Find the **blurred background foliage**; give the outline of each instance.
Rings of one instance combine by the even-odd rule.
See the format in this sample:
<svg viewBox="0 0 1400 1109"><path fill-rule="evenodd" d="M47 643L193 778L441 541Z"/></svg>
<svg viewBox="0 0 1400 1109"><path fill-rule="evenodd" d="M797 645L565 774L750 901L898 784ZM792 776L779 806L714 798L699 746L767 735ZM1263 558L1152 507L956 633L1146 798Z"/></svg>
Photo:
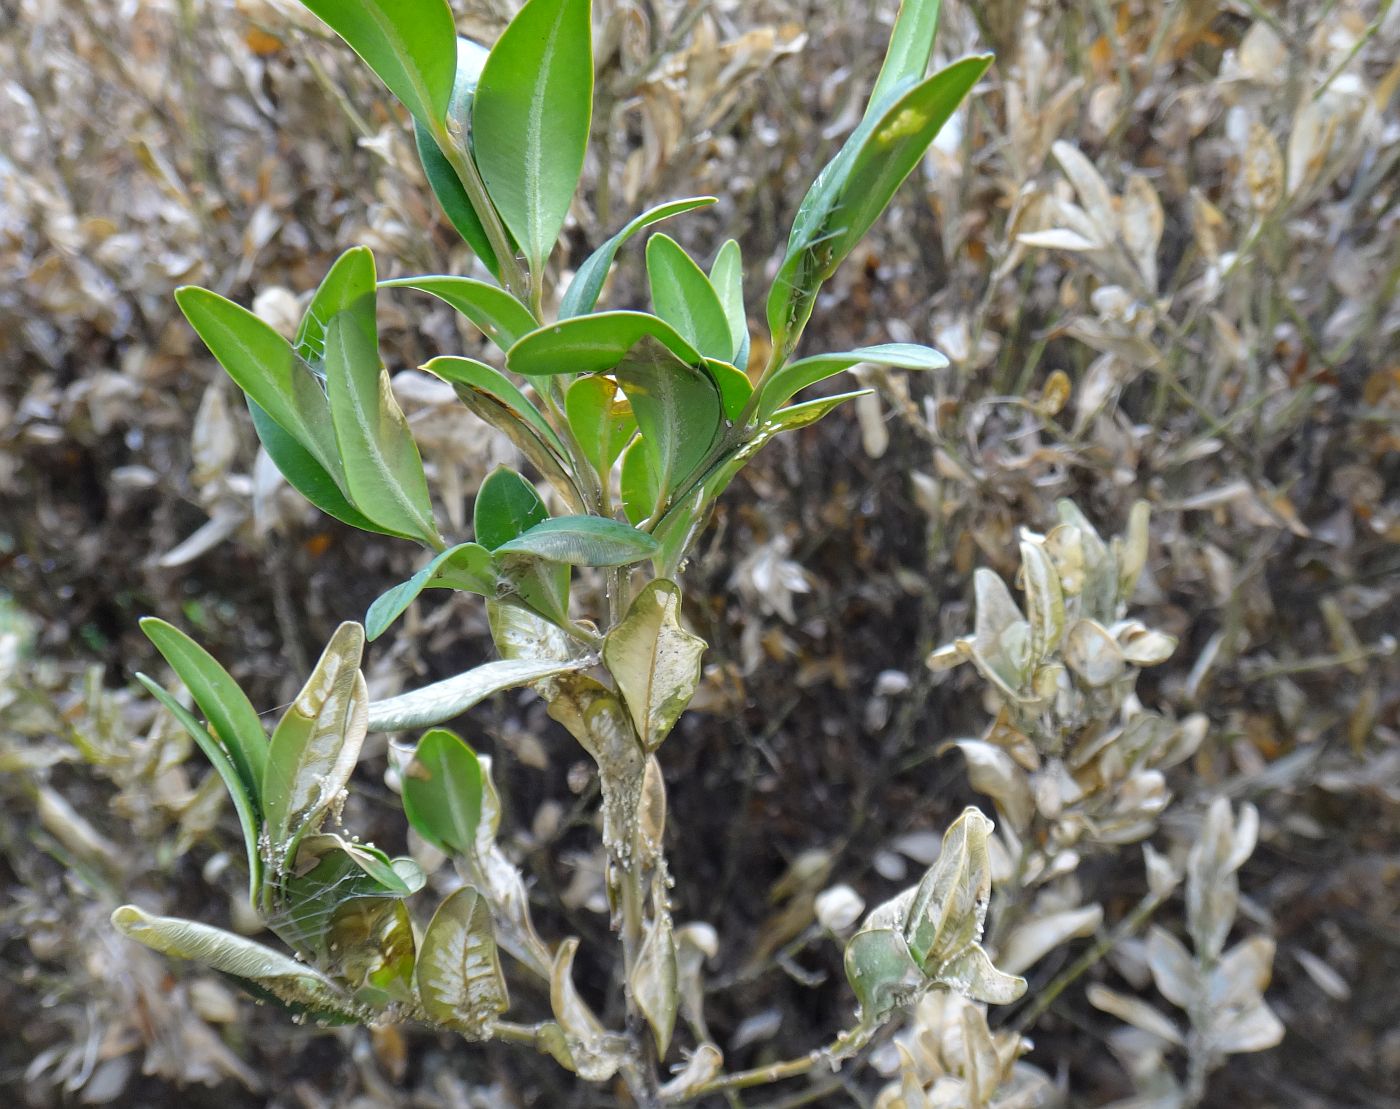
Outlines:
<svg viewBox="0 0 1400 1109"><path fill-rule="evenodd" d="M710 966L714 1033L736 1067L801 1051L850 1018L838 951L814 925L816 895L840 879L875 904L926 863L940 831L973 795L956 740L980 734L991 717L972 670L930 671L929 650L971 629L972 570L1016 574L1018 529L1049 530L1066 496L1107 536L1121 532L1136 499L1152 506L1147 568L1132 599L1135 616L1180 640L1132 696L1177 720L1204 713L1209 733L1167 779L1176 798L1153 842L1189 837L1213 798L1258 806L1258 848L1240 871L1241 919L1278 942L1267 1001L1287 1029L1281 1050L1233 1057L1209 1082L1206 1105L1391 1106L1400 1083L1400 677L1395 646L1400 540L1400 107L1400 8L1386 0L946 0L939 57L992 48L999 61L872 235L821 295L812 349L904 340L935 344L954 364L939 374L865 373L875 395L769 452L736 484L686 574L689 622L711 643L704 689L663 758L672 787L679 917L713 924L726 959ZM198 282L248 304L283 328L344 246L369 244L387 275L475 266L431 206L403 116L351 54L290 0L0 0L0 999L0 1084L24 1105L614 1105L611 1092L566 1090L532 1061L400 1029L333 1031L291 1026L225 987L118 940L106 920L119 898L244 928L233 819L184 740L128 682L156 662L135 621L155 613L196 633L269 713L290 698L331 629L412 570L409 553L316 515L258 461L246 414L174 307L173 287ZM671 226L687 247L706 257L729 234L743 242L751 289L764 288L805 185L856 121L897 5L836 0L594 0L600 89L584 193L566 233L570 263L652 200L710 192L721 202ZM597 793L583 757L528 697L503 697L471 718L470 740L496 754L517 856L575 935L604 938L600 867L582 834ZM384 351L450 522L460 530L477 483L512 450L411 369L433 353L479 353L448 307L383 297ZM1149 983L1131 944L1058 996L1036 1023L1031 1060L1079 1105L1131 1097L1141 1055L1104 999ZM425 601L370 659L375 697L481 660L489 644L479 606ZM1079 873L1100 908L1029 975L1031 997L1143 896L1137 849L1098 855ZM354 819L390 848L403 839L381 749L367 751ZM898 1061L878 1054L812 1103L868 1105ZM507 0L457 0L460 30L489 42L510 15ZM643 303L640 252L629 249L612 280L615 303Z"/></svg>

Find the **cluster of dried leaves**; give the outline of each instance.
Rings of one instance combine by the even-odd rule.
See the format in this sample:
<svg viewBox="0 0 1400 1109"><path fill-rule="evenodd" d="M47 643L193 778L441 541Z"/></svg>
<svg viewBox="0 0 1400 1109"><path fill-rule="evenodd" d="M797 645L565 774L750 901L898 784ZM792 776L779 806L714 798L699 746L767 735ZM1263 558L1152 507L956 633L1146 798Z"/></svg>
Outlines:
<svg viewBox="0 0 1400 1109"><path fill-rule="evenodd" d="M1400 909L1400 676L1393 637L1400 535L1400 202L1400 8L1380 0L945 4L940 53L993 47L1000 61L868 244L826 289L817 342L931 341L955 367L918 379L872 370L859 411L772 449L729 503L688 574L692 624L712 644L705 687L667 752L684 918L708 920L684 949L731 1065L799 1051L850 1017L836 936L933 858L941 830L975 793L997 804L1001 898L988 939L1032 984L1011 1017L935 994L867 1067L813 1079L816 1104L1013 1106L1068 1093L1082 1102L1361 1105L1400 1085L1394 922ZM410 568L399 555L315 516L281 487L169 296L184 281L219 289L284 322L342 247L363 241L405 272L472 271L473 262L432 214L403 121L358 64L291 0L142 0L128 4L0 2L0 565L11 600L0 614L0 960L9 995L0 1020L0 1079L29 1102L200 1103L173 1084L230 1081L209 1099L260 1105L274 1084L305 1106L587 1104L587 1096L497 1056L394 1031L325 1035L262 1019L209 978L172 979L104 925L118 892L201 915L211 886L234 894L231 823L210 782L188 777L182 740L125 689L129 671L152 664L135 618L151 611L191 625L270 711L291 696L311 646ZM713 192L722 202L678 232L701 253L734 233L756 271L769 263L806 180L856 120L896 5L597 0L601 84L588 199L567 231L576 259L651 198ZM1084 702L1048 730L1032 672L927 669L929 650L969 632L1001 636L1023 549L1049 544L1063 498L1102 536L1127 532L1142 575L1059 650ZM522 700L473 719L519 815L508 848L575 935L602 936L601 860L584 848L597 782L537 704ZM477 482L509 450L408 370L396 379L449 519L460 523ZM418 612L374 662L379 696L480 656L485 641L477 610L450 604ZM397 371L439 351L476 352L448 309L385 301L386 356ZM392 803L372 807L384 752L368 751L362 824L393 844ZM462 30L489 40L509 14L504 0L457 3ZM578 967L591 1001L609 989L598 968ZM620 300L638 287L635 257L615 275Z"/></svg>

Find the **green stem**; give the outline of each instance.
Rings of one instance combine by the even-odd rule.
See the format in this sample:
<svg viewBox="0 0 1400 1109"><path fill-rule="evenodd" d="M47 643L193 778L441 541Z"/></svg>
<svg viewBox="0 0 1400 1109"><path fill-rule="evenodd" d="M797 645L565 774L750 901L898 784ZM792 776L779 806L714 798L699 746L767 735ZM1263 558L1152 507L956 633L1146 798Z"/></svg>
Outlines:
<svg viewBox="0 0 1400 1109"><path fill-rule="evenodd" d="M769 1084L805 1075L824 1063L836 1071L842 1063L867 1047L878 1031L878 1027L862 1027L842 1032L829 1046L789 1060L720 1076L691 1088L676 1103L681 1103L710 1095Z"/></svg>
<svg viewBox="0 0 1400 1109"><path fill-rule="evenodd" d="M527 292L528 278L520 264L507 232L494 205L490 199L475 162L467 154L460 130L445 124L437 124L434 137L457 175L476 212L499 263L503 286L518 297Z"/></svg>

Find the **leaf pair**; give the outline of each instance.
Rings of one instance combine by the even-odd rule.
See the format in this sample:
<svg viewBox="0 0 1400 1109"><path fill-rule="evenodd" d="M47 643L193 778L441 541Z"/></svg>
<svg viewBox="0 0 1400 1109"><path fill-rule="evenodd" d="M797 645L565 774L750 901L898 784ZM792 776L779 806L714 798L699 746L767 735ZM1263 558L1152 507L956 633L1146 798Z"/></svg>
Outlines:
<svg viewBox="0 0 1400 1109"><path fill-rule="evenodd" d="M860 124L828 166L820 173L799 206L786 252L768 299L767 313L774 346L784 358L794 347L812 311L819 288L856 246L924 155L946 121L990 65L990 55L966 58L925 79L938 19L939 0L907 0L901 6L887 56Z"/></svg>
<svg viewBox="0 0 1400 1109"><path fill-rule="evenodd" d="M186 286L175 293L182 311L218 361L247 396L257 432L274 463L295 488L325 512L353 526L441 546L419 453L379 358L375 314L375 273L372 255L366 248L353 248L338 259L312 299L293 346L255 315L209 290Z"/></svg>
<svg viewBox="0 0 1400 1109"><path fill-rule="evenodd" d="M250 895L256 904L264 901L263 857L272 863L274 876L287 868L301 838L315 829L349 782L367 727L368 698L359 665L364 642L363 628L354 623L340 625L302 691L280 721L269 742L247 697L217 661L182 632L161 620L146 618L141 627L188 688L212 728L212 732L146 675L137 677L175 716L207 755L229 791L243 826L250 870ZM266 842L266 856L258 846Z"/></svg>
<svg viewBox="0 0 1400 1109"><path fill-rule="evenodd" d="M431 185L452 222L498 276L503 262L485 228L498 218L525 253L537 281L558 236L581 173L591 119L593 78L590 0L528 0L484 58L478 45L457 38L447 0L303 0L306 6L343 37L416 118L420 154ZM447 146L458 150L480 176L494 211L487 214L446 153Z"/></svg>

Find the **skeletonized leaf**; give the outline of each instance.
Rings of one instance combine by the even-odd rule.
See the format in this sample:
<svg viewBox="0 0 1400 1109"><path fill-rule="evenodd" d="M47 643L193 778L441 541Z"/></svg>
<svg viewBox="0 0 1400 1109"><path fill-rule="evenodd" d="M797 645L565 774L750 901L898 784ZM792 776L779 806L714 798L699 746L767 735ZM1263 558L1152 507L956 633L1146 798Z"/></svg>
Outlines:
<svg viewBox="0 0 1400 1109"><path fill-rule="evenodd" d="M1111 194L1102 177L1089 159L1074 144L1061 140L1053 144L1052 153L1078 194L1084 210L1094 225L1098 243L1112 243L1116 237L1119 223Z"/></svg>
<svg viewBox="0 0 1400 1109"><path fill-rule="evenodd" d="M990 862L987 852L987 840L994 826L978 809L968 807L945 833L939 857L920 883L910 906L905 935L914 958L931 974L936 973L943 964L960 956L981 938L991 887Z"/></svg>
<svg viewBox="0 0 1400 1109"><path fill-rule="evenodd" d="M1092 935L1102 922L1103 912L1100 905L1091 905L1039 915L1011 932L999 952L998 962L1006 973L1019 974L1035 964L1048 953L1071 939Z"/></svg>
<svg viewBox="0 0 1400 1109"><path fill-rule="evenodd" d="M561 300L558 315L561 320L589 313L595 306L610 267L619 249L632 235L648 226L684 212L715 203L717 198L705 196L669 202L658 205L638 215L593 252L579 268Z"/></svg>
<svg viewBox="0 0 1400 1109"><path fill-rule="evenodd" d="M509 1007L508 993L495 942L489 903L474 887L464 886L447 897L436 910L423 936L415 973L419 999L425 1011L437 1022L457 1030L472 1039L489 1039L493 1021Z"/></svg>
<svg viewBox="0 0 1400 1109"><path fill-rule="evenodd" d="M331 321L327 330L325 361L330 408L349 494L357 508L376 521L436 547L443 546L433 519L431 501L418 450L405 417L391 391L389 378L373 341L344 312Z"/></svg>
<svg viewBox="0 0 1400 1109"><path fill-rule="evenodd" d="M345 622L336 630L307 682L274 731L264 777L264 813L269 841L277 859L285 859L303 834L313 829L347 784L355 766L366 731L368 695L359 666L364 644L364 630L358 623Z"/></svg>
<svg viewBox="0 0 1400 1109"><path fill-rule="evenodd" d="M1095 620L1081 619L1071 626L1065 640L1063 655L1067 665L1089 685L1098 688L1111 683L1124 672L1126 662L1123 651L1110 633Z"/></svg>
<svg viewBox="0 0 1400 1109"><path fill-rule="evenodd" d="M626 702L638 734L648 752L656 751L692 698L701 678L701 658L707 643L683 629L679 620L681 597L678 585L663 578L651 581L634 599L624 619L609 633L603 649L604 660Z"/></svg>
<svg viewBox="0 0 1400 1109"><path fill-rule="evenodd" d="M365 1016L335 984L315 969L288 956L240 936L197 922L149 914L134 905L125 905L113 912L112 923L122 934L157 951L176 958L192 960L261 987L285 1003L310 1010L314 1014L328 1014L357 1021Z"/></svg>
<svg viewBox="0 0 1400 1109"><path fill-rule="evenodd" d="M1185 1041L1178 1027L1156 1008L1140 999L1122 994L1098 983L1091 983L1086 990L1086 997L1093 1006L1171 1044L1183 1045Z"/></svg>
<svg viewBox="0 0 1400 1109"><path fill-rule="evenodd" d="M582 170L592 114L593 70L590 0L528 0L492 47L478 81L472 112L474 152L484 183L505 224L526 254L534 280L542 280L543 264L556 243Z"/></svg>
<svg viewBox="0 0 1400 1109"><path fill-rule="evenodd" d="M452 719L496 693L585 667L587 660L547 660L507 659L483 664L465 673L399 696L371 703L368 713L368 730L378 732L433 726Z"/></svg>
<svg viewBox="0 0 1400 1109"><path fill-rule="evenodd" d="M1065 606L1059 580L1047 555L1037 544L1021 542L1021 551L1027 614L1030 626L1030 651L1032 659L1038 662L1046 660L1057 648L1063 636L1065 627Z"/></svg>
<svg viewBox="0 0 1400 1109"><path fill-rule="evenodd" d="M660 913L647 924L629 982L630 989L653 1032L659 1058L665 1057L674 1029L678 1006L677 963L671 921L668 913Z"/></svg>
<svg viewBox="0 0 1400 1109"><path fill-rule="evenodd" d="M579 943L578 938L570 937L560 943L556 953L551 978L551 1007L558 1025L563 1031L576 1072L583 1079L593 1082L605 1082L617 1072L622 1060L616 1051L610 1049L605 1028L578 993L572 979L572 967Z"/></svg>
<svg viewBox="0 0 1400 1109"><path fill-rule="evenodd" d="M480 765L474 752L459 736L445 729L434 729L423 736L416 747L413 758L402 775L402 792L405 815L422 837L443 851L463 856L471 854L476 845L482 809L483 779Z"/></svg>
<svg viewBox="0 0 1400 1109"><path fill-rule="evenodd" d="M927 985L924 973L915 961L901 932L895 928L864 928L852 937L845 950L844 962L847 978L859 1002L861 1023L866 1026L878 1025L892 1011L909 1000Z"/></svg>

